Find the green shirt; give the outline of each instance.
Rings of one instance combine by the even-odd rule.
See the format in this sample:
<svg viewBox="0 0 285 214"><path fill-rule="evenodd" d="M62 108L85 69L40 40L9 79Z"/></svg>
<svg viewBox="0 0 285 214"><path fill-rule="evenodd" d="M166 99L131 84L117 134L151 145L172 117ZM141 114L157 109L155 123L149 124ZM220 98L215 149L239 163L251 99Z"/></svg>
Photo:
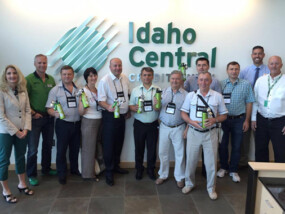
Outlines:
<svg viewBox="0 0 285 214"><path fill-rule="evenodd" d="M30 101L31 108L35 111L41 113L46 113L47 111L45 106L48 98L49 91L56 85L53 77L47 74L45 74L45 82L42 81L42 80L36 72L30 74L26 77L27 85L27 89Z"/></svg>

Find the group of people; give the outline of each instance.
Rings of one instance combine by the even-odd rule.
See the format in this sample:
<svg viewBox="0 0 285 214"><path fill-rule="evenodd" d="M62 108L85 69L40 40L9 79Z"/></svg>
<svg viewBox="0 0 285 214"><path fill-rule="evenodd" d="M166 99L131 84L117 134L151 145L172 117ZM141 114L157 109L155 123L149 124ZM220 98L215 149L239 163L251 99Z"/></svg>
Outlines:
<svg viewBox="0 0 285 214"><path fill-rule="evenodd" d="M197 58L196 63L197 75L189 76L184 82L181 71L174 70L170 75L170 86L162 90L153 84L154 72L151 67L143 67L140 74L141 84L131 91L128 79L122 72L122 61L118 58L111 59L109 66L110 72L100 79L97 90L96 85L98 77L97 71L93 68L87 68L83 74L86 84L81 90L73 83L74 71L71 66L65 65L60 70L61 80L57 85L53 77L47 74L47 56L40 54L35 56L34 63L36 70L25 78L19 69L13 65L7 66L1 75L0 98L0 179L3 189L3 196L7 203L17 203L17 198L12 195L8 185L8 169L11 152L14 144L16 169L19 179L18 190L31 196L35 192L28 187L25 180L25 156L27 147L27 174L30 184L34 186L39 185L37 174L37 154L40 136L42 133L42 150L41 171L43 175L57 175L60 184L66 184L68 172L66 156L69 149L70 174L81 176L84 180L98 181L95 172L96 143L98 145L98 135L102 136L106 184L114 186L114 173L127 174L127 170L120 167L120 158L125 135L125 120L134 115L133 131L135 146L135 179L142 180L144 173L144 160L145 146L147 150L147 161L146 174L158 185L163 184L169 175L169 150L172 143L174 150L175 163L174 176L178 187L182 189L182 193L187 194L195 187L195 173L202 147L202 163L207 181L207 190L210 198L214 200L218 197L216 191L216 177L224 177L228 172L234 182L240 182L238 167L242 160L247 165L251 128L255 133L255 161L269 161L268 142L272 141L276 162L285 162L285 77L281 74L282 60L277 56L269 57L268 66L263 64L264 50L262 46L255 46L252 51L253 64L240 72L240 65L235 61L228 63L226 70L228 78L220 82L209 73L209 62L207 58ZM57 138L56 149L56 170L51 168L51 154L54 130ZM155 171L157 148L157 141L160 166L157 179ZM78 160L81 145L81 172L79 171ZM231 154L229 159L228 144L231 135ZM217 157L219 153L220 168L217 172ZM221 137L220 125L224 133Z"/></svg>

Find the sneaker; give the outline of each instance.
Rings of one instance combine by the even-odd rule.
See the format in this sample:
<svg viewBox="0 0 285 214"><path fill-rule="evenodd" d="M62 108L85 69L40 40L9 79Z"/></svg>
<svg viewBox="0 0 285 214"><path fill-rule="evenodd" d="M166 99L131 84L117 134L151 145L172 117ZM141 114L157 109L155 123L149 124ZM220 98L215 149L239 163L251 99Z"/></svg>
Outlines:
<svg viewBox="0 0 285 214"><path fill-rule="evenodd" d="M240 182L240 178L238 174L238 173L233 172L229 174L232 178L233 182L238 183Z"/></svg>
<svg viewBox="0 0 285 214"><path fill-rule="evenodd" d="M212 192L208 192L208 194L211 200L216 200L218 197L217 193L214 191Z"/></svg>
<svg viewBox="0 0 285 214"><path fill-rule="evenodd" d="M30 177L29 179L29 183L33 186L37 186L39 184L38 179L34 177Z"/></svg>
<svg viewBox="0 0 285 214"><path fill-rule="evenodd" d="M227 175L228 171L227 170L221 168L221 170L220 168L218 172L217 173L217 177L220 177L221 178L225 176L226 173Z"/></svg>
<svg viewBox="0 0 285 214"><path fill-rule="evenodd" d="M166 179L165 179L160 178L156 179L155 183L158 185L162 184Z"/></svg>
<svg viewBox="0 0 285 214"><path fill-rule="evenodd" d="M195 187L185 186L182 188L182 192L183 194L187 194Z"/></svg>

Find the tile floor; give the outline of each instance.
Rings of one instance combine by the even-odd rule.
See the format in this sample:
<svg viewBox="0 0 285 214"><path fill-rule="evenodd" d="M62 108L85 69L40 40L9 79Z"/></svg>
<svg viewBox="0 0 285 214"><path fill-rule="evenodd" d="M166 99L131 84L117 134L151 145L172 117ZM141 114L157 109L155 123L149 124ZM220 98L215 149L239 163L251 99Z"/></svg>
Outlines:
<svg viewBox="0 0 285 214"><path fill-rule="evenodd" d="M245 213L246 192L247 184L247 169L240 170L241 183L233 183L229 176L217 179L217 191L219 198L215 201L211 201L208 196L206 189L206 180L201 175L201 169L198 167L196 175L197 186L189 195L183 195L176 185L172 175L164 184L158 186L146 176L140 181L135 181L135 170L131 169L129 175L115 175L115 185L112 187L106 186L103 174L98 182L83 181L79 176L69 176L66 185L63 186L58 183L57 177L51 176L39 176L40 181L40 185L32 188L36 191L34 196L27 196L19 193L17 189L17 178L14 171L9 172L9 186L14 194L19 200L17 204L8 204L2 198L0 201L0 213L27 213L32 214L36 213L43 214L65 213L72 214L97 213L118 214L122 213L131 214L135 213L166 214L201 213L201 214L214 213L221 213L225 214L238 213L236 214ZM170 173L173 175L173 168Z"/></svg>

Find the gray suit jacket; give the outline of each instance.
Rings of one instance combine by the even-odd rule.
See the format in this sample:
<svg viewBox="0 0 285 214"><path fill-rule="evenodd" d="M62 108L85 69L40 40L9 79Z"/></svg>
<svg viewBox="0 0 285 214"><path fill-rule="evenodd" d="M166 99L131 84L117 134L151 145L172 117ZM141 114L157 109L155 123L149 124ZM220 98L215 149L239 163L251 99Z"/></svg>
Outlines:
<svg viewBox="0 0 285 214"><path fill-rule="evenodd" d="M31 130L31 113L28 95L26 91L24 92L19 92L18 96L18 100L11 89L10 89L6 92L0 91L0 133L7 133L11 135L11 136L15 134L18 130L22 129L23 130L28 129L26 130Z"/></svg>

